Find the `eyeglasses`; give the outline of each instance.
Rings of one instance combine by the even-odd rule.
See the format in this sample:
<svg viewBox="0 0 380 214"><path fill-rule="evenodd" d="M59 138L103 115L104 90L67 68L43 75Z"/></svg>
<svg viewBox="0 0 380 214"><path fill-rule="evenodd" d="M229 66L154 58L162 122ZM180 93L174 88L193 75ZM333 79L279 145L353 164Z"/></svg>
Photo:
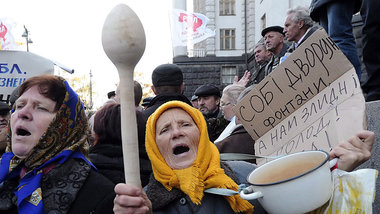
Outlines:
<svg viewBox="0 0 380 214"><path fill-rule="evenodd" d="M224 107L232 103L229 103L231 102L227 103L220 103L220 107Z"/></svg>

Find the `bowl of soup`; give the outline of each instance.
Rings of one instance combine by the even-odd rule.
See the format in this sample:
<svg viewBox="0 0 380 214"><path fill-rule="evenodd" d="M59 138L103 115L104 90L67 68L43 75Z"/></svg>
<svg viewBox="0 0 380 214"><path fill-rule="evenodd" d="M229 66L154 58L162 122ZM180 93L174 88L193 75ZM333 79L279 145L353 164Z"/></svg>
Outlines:
<svg viewBox="0 0 380 214"><path fill-rule="evenodd" d="M267 163L257 168L249 174L247 180L251 185L239 194L243 199L250 200L257 199L267 212L272 213L292 213L292 214L308 212L320 207L328 201L332 195L333 185L332 175L330 169L337 161L329 161L329 155L324 151L305 151L287 155Z"/></svg>

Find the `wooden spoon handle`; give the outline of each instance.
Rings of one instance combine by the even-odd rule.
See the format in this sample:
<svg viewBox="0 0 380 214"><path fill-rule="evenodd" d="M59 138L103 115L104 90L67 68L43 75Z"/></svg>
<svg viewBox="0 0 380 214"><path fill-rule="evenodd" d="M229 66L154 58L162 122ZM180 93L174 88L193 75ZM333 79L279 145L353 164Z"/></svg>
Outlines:
<svg viewBox="0 0 380 214"><path fill-rule="evenodd" d="M137 15L127 6L123 4L119 4L109 13L103 26L102 39L103 48L110 60L114 63L118 70L120 81L121 126L124 168L126 182L134 185L137 187L141 187L139 164L138 139L137 134L136 111L134 103L134 91L133 74L135 66L140 59L145 49L145 35L143 27Z"/></svg>
<svg viewBox="0 0 380 214"><path fill-rule="evenodd" d="M137 128L136 115L134 101L133 78L126 78L120 81L120 94L122 99L120 100L121 106L121 121L123 149L124 170L125 174L126 183L130 183L138 187L141 187L140 175L139 158L138 138L137 133ZM130 89L132 85L132 90Z"/></svg>

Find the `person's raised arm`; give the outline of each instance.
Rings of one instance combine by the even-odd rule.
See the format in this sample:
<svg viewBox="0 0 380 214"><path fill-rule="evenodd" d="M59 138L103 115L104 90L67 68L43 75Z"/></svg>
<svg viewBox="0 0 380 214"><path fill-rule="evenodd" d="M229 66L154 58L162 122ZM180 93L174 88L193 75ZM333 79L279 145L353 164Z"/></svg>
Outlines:
<svg viewBox="0 0 380 214"><path fill-rule="evenodd" d="M244 74L240 80L239 80L237 75L236 77L235 75L233 84L235 84L240 85L244 87L249 83L251 73L250 75L250 73L247 69Z"/></svg>
<svg viewBox="0 0 380 214"><path fill-rule="evenodd" d="M340 143L331 150L330 154L330 158L338 157L338 168L345 171L351 171L366 161L371 157L372 153L372 148L374 143L375 137L374 133L370 131L361 131L355 135L344 142Z"/></svg>
<svg viewBox="0 0 380 214"><path fill-rule="evenodd" d="M136 187L130 184L129 184L120 183L115 186L115 190L116 196L114 200L114 206L113 210L115 214L147 214L152 213L152 204L143 190Z"/></svg>

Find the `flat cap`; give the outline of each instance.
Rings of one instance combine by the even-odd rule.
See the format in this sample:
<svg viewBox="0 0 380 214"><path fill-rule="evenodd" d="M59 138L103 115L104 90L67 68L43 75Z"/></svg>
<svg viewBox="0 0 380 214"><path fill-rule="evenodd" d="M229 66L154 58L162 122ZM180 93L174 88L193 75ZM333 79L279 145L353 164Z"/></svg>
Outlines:
<svg viewBox="0 0 380 214"><path fill-rule="evenodd" d="M261 35L264 37L266 33L270 32L272 31L282 33L280 34L285 35L283 31L284 30L283 27L279 26L271 26L269 27L268 27L262 30Z"/></svg>
<svg viewBox="0 0 380 214"><path fill-rule="evenodd" d="M219 88L216 86L212 84L206 84L197 88L194 93L196 96L201 97L215 95L219 97L221 97Z"/></svg>
<svg viewBox="0 0 380 214"><path fill-rule="evenodd" d="M0 115L4 115L9 113L10 109L10 107L7 103L0 101Z"/></svg>
<svg viewBox="0 0 380 214"><path fill-rule="evenodd" d="M198 99L198 96L194 95L191 97L191 101L194 101Z"/></svg>
<svg viewBox="0 0 380 214"><path fill-rule="evenodd" d="M182 84L183 82L183 74L181 68L174 64L162 64L157 67L153 70L152 77L152 82L155 87L160 86L178 86Z"/></svg>

